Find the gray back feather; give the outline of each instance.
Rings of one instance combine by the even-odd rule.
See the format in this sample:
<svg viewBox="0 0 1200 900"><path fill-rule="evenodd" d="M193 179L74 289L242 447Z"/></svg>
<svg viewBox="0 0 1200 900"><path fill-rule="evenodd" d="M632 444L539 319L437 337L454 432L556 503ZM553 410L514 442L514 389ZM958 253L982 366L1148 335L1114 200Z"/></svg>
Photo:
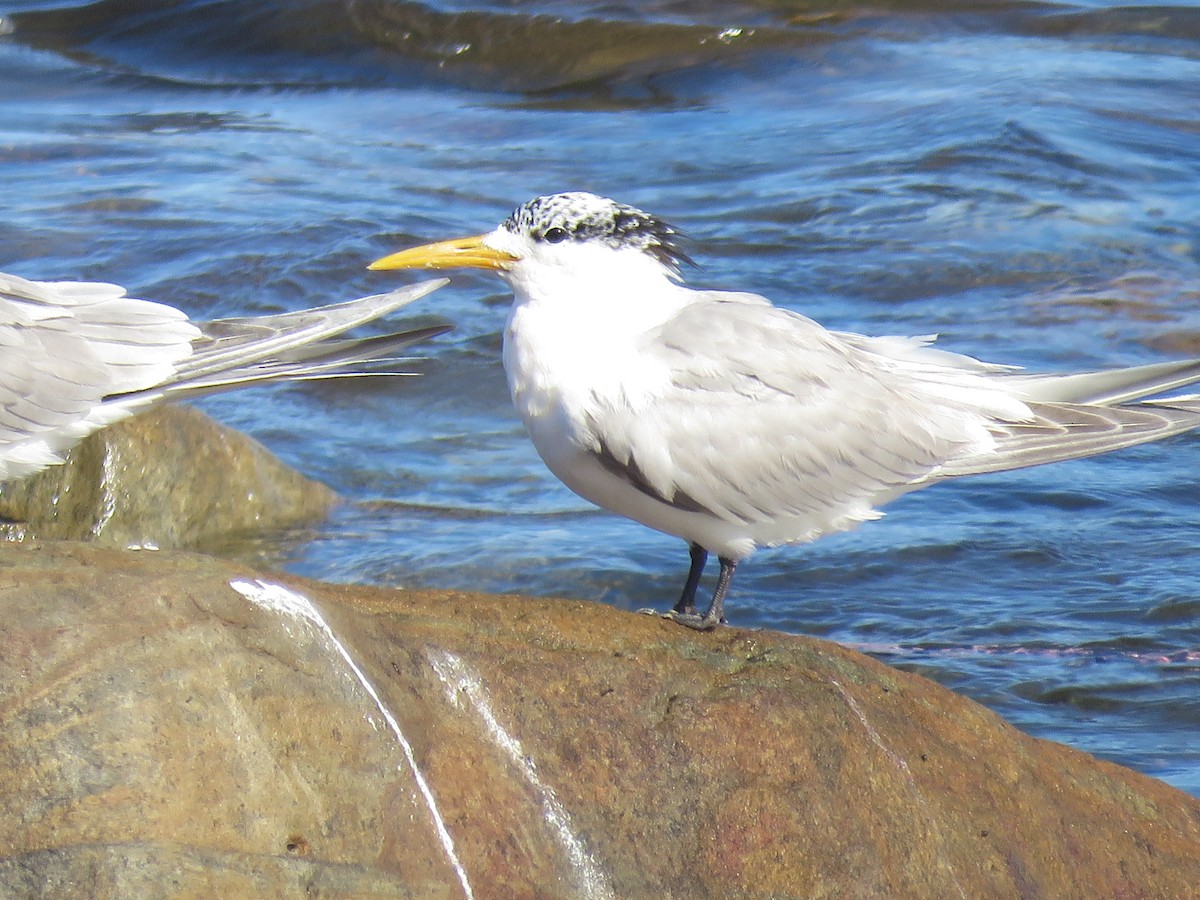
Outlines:
<svg viewBox="0 0 1200 900"><path fill-rule="evenodd" d="M875 516L873 507L932 480L1022 467L1095 454L1165 437L1200 425L1197 403L1127 402L1200 379L1200 362L1193 361L1072 376L1033 376L928 346L930 338L869 337L829 331L803 316L772 306L756 296L707 292L660 328L644 336L642 350L669 370L671 388L645 405L612 403L593 412L586 428L598 461L638 489L676 507L753 525L781 523L775 541L804 540ZM787 531L803 521L808 532Z"/></svg>
<svg viewBox="0 0 1200 900"><path fill-rule="evenodd" d="M736 295L708 294L644 339L643 349L669 369L672 389L642 410L613 405L595 412L589 431L602 462L643 491L681 508L705 510L718 517L747 523L770 522L782 517L857 519L872 517L871 507L879 495L901 493L977 442L983 433L942 396L921 394L913 378L898 376L865 347L844 340L802 316Z"/></svg>

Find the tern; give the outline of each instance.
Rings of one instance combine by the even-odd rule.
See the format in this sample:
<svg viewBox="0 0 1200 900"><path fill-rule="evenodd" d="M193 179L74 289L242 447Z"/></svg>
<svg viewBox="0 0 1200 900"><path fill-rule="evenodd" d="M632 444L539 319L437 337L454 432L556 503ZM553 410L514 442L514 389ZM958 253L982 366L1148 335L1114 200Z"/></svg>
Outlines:
<svg viewBox="0 0 1200 900"><path fill-rule="evenodd" d="M1168 437L1200 426L1200 395L1146 399L1200 381L1200 359L1078 374L1031 374L932 347L932 337L873 337L831 330L754 294L689 289L682 283L679 233L656 216L593 194L571 191L525 202L491 233L408 249L377 260L371 269L470 267L494 271L511 285L514 297L503 333L503 360L512 399L542 460L561 481L588 501L689 542L691 563L686 585L669 618L703 631L722 623L725 600L737 565L759 547L803 543L880 517L879 506L911 491L950 479L1084 457ZM719 556L720 570L711 603L701 615L694 602L708 553Z"/></svg>
<svg viewBox="0 0 1200 900"><path fill-rule="evenodd" d="M450 330L448 326L435 326L352 340L340 334L392 312L446 284L446 279L428 281L394 292L296 312L195 323L175 307L126 296L124 288L108 283L33 281L0 272L0 481L20 478L64 461L66 451L92 432L165 401L199 396L253 384L404 372L378 370L378 364L397 363L396 354L411 345Z"/></svg>

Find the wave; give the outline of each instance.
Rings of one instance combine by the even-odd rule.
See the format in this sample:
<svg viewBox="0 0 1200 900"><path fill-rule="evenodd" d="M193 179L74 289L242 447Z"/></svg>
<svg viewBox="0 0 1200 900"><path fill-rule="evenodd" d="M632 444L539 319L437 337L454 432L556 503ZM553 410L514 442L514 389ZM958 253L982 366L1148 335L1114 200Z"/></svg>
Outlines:
<svg viewBox="0 0 1200 900"><path fill-rule="evenodd" d="M489 85L498 90L529 93L607 82L617 79L635 79L728 61L748 53L805 45L828 39L826 35L775 28L586 18L570 19L555 15L498 13L484 10L450 13L436 12L419 3L390 0L351 0L348 6L362 35L397 55L434 63L449 76L464 78L477 87Z"/></svg>
<svg viewBox="0 0 1200 900"><path fill-rule="evenodd" d="M798 58L810 47L866 36L906 40L938 31L997 32L1060 39L1117 41L1139 51L1147 41L1159 41L1168 53L1193 53L1200 39L1200 8L1180 6L1076 6L1028 0L882 0L857 4L796 2L689 3L655 2L620 6L620 17L613 18L613 5L419 3L406 0L313 0L299 3L252 0L181 0L165 3L142 0L103 0L85 5L45 0L18 4L0 21L2 37L120 73L194 83L293 86L433 82L451 87L524 95L570 91L587 92L683 72L720 72L748 60Z"/></svg>

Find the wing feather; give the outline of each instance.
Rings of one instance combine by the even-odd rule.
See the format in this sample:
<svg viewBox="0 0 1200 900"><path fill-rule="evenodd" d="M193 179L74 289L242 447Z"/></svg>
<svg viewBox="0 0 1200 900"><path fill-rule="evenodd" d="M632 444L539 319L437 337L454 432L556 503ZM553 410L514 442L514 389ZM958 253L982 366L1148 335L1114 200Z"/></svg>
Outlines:
<svg viewBox="0 0 1200 900"><path fill-rule="evenodd" d="M876 517L875 506L931 481L1042 464L1101 453L1159 439L1200 426L1200 398L1141 399L1200 381L1200 361L1193 360L1078 375L1032 375L928 346L931 338L870 337L829 331L800 315L737 295L708 293L642 340L639 350L664 368L667 386L642 403L629 403L626 395L595 407L584 425L588 438L605 467L645 493L678 508L744 524L758 543L802 541Z"/></svg>
<svg viewBox="0 0 1200 900"><path fill-rule="evenodd" d="M793 539L877 516L872 508L878 497L895 495L935 473L944 461L990 440L982 414L968 414L942 397L918 391L915 379L896 375L903 367L882 364L875 354L794 313L759 303L750 304L718 296L691 305L662 327L644 336L640 349L667 370L669 387L641 406L600 404L586 425L594 448L606 467L646 493L675 506L750 525L765 525L791 519L808 523ZM994 400L989 389L978 388L984 407Z"/></svg>
<svg viewBox="0 0 1200 900"><path fill-rule="evenodd" d="M128 297L118 285L82 282L36 282L0 272L0 481L25 475L61 460L63 452L90 432L169 397L188 397L252 383L358 374L374 370L366 367L446 328L434 327L357 340L329 340L350 329L399 308L444 284L445 279L426 282L386 294L320 308L253 319L235 319L196 325L174 307Z"/></svg>
<svg viewBox="0 0 1200 900"><path fill-rule="evenodd" d="M85 418L110 393L142 389L172 374L176 363L190 354L190 341L200 334L181 312L165 306L125 297L122 289L114 285L67 282L34 282L0 273L0 320L3 324L3 351L0 355L0 445L31 440ZM8 471L0 458L0 477L21 473Z"/></svg>
<svg viewBox="0 0 1200 900"><path fill-rule="evenodd" d="M940 478L1003 471L1090 456L1161 439L1200 427L1200 417L1195 410L1139 405L1124 407L1087 406L1075 404L1029 404L1037 418L1027 423L996 424L993 429L998 441L992 450L947 462L937 474Z"/></svg>

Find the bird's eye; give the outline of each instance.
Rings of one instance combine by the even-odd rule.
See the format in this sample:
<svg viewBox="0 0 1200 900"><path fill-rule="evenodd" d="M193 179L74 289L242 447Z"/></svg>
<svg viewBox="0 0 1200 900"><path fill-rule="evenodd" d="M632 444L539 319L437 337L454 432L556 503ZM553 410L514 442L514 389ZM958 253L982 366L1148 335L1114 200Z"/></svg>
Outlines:
<svg viewBox="0 0 1200 900"><path fill-rule="evenodd" d="M552 227L545 230L542 237L547 242L553 244L559 243L567 239L568 235L567 231L560 227Z"/></svg>

